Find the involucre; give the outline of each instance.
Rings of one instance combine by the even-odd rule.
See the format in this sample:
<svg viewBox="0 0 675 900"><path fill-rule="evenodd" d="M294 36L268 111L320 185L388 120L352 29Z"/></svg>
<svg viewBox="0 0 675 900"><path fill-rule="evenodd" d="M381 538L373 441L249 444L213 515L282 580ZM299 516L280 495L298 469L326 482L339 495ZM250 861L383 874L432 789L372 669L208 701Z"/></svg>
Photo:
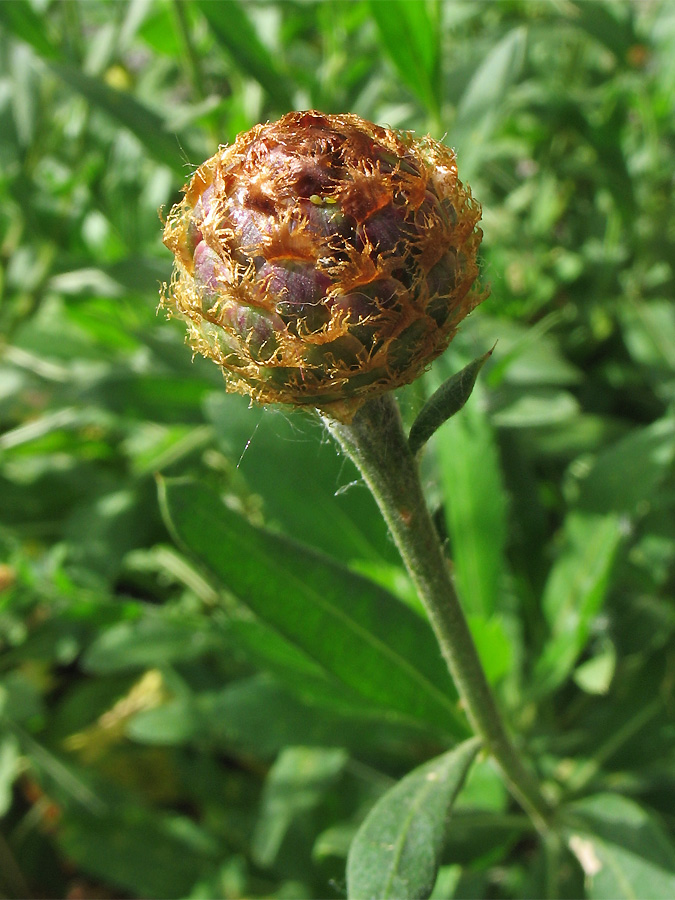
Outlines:
<svg viewBox="0 0 675 900"><path fill-rule="evenodd" d="M354 115L327 115L311 111L287 114L278 121L253 127L200 166L185 189L185 198L169 212L163 241L176 257L171 285L163 290L163 303L188 321L192 347L223 367L228 388L249 394L256 400L315 407L345 422L367 398L414 380L447 346L462 319L485 297L477 287L480 207L458 178L454 151L435 140L379 127Z"/></svg>

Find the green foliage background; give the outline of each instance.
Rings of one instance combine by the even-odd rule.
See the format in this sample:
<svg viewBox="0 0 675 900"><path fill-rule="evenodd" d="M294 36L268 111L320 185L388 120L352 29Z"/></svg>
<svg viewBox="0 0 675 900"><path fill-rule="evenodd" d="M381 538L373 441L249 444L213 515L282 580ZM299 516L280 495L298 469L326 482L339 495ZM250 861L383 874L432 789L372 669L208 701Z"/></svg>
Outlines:
<svg viewBox="0 0 675 900"><path fill-rule="evenodd" d="M399 393L409 422L440 381L499 341L467 408L435 434L423 459L423 473L481 653L509 720L553 796L577 815L569 847L541 849L489 763L479 759L457 801L433 897L543 897L673 896L675 609L675 315L673 305L675 242L675 5L667 2L444 2L440 0L236 2L17 0L0 3L0 891L6 897L342 897L349 840L375 800L402 775L451 747L467 730L422 614L372 501L315 420L304 414L254 408L226 392L215 366L190 356L180 325L156 314L158 286L171 273L156 209L174 203L193 168L241 130L293 108L351 111L383 124L446 137L484 210L483 277L493 293L423 380ZM163 480L162 501L182 542L173 541L158 502L156 475Z"/></svg>

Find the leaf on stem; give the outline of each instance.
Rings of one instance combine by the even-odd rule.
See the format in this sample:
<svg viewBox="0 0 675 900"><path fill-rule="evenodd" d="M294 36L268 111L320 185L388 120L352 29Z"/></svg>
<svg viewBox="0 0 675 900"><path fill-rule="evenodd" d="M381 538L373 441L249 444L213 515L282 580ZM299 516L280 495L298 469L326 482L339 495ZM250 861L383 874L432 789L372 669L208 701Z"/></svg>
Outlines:
<svg viewBox="0 0 675 900"><path fill-rule="evenodd" d="M437 874L450 811L480 746L479 739L473 738L418 768L406 776L380 799L371 810L356 835L350 849L347 866L348 896L378 900L393 898L397 900L419 900L429 897Z"/></svg>
<svg viewBox="0 0 675 900"><path fill-rule="evenodd" d="M413 455L417 454L441 425L462 409L473 391L479 372L494 350L494 346L488 352L474 360L443 383L425 404L412 426L409 436L409 446Z"/></svg>
<svg viewBox="0 0 675 900"><path fill-rule="evenodd" d="M422 618L382 588L310 548L250 524L241 516L226 507L218 496L199 484L176 480L160 482L160 493L164 516L176 539L201 561L222 584L259 617L321 665L325 671L377 707L459 737L465 737L468 729L457 705L457 696L429 627Z"/></svg>

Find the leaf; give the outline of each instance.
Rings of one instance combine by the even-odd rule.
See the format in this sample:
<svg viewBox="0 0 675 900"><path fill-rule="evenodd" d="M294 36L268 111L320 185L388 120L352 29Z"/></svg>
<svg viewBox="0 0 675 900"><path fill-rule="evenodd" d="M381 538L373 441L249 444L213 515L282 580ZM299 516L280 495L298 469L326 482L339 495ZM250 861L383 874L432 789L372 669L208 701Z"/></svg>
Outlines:
<svg viewBox="0 0 675 900"><path fill-rule="evenodd" d="M330 675L309 656L295 645L258 619L235 618L228 622L228 632L243 650L250 661L258 668L274 674L299 699L327 710L333 710L340 714L381 721L389 714L374 707L369 702Z"/></svg>
<svg viewBox="0 0 675 900"><path fill-rule="evenodd" d="M474 74L459 104L451 137L460 161L463 180L471 182L482 155L482 150L498 119L503 113L508 92L519 76L524 65L527 36L527 30L523 25L508 32L490 51Z"/></svg>
<svg viewBox="0 0 675 900"><path fill-rule="evenodd" d="M594 3L581 2L577 1L569 5L567 13L570 21L578 26L613 52L621 62L626 63L631 48L640 42L640 37L636 34L633 24L633 17L631 8Z"/></svg>
<svg viewBox="0 0 675 900"><path fill-rule="evenodd" d="M359 483L353 483L359 475L352 463L336 453L332 443L325 440L325 427L310 416L296 415L290 417L273 409L252 409L243 397L218 391L205 398L204 407L207 418L213 425L220 444L248 481L264 497L266 518L271 522L280 524L284 531L341 561L366 559L381 563L390 562L400 569L400 561L372 495ZM312 503L297 501L306 493L307 477L312 472Z"/></svg>
<svg viewBox="0 0 675 900"><path fill-rule="evenodd" d="M252 841L252 855L257 864L267 868L274 863L288 829L294 820L308 815L318 804L333 785L348 760L348 754L341 748L299 747L287 747L280 753L268 774L265 784L259 817Z"/></svg>
<svg viewBox="0 0 675 900"><path fill-rule="evenodd" d="M278 106L285 109L294 108L292 86L265 46L260 40L249 18L238 0L231 0L227 3L214 3L209 0L198 0L198 5L218 41L233 59L239 68L257 81L263 87Z"/></svg>
<svg viewBox="0 0 675 900"><path fill-rule="evenodd" d="M347 865L348 896L368 900L384 900L389 897L399 900L422 900L430 895L437 874L450 811L480 746L479 739L473 738L411 772L381 798L370 811L356 835L350 849Z"/></svg>
<svg viewBox="0 0 675 900"><path fill-rule="evenodd" d="M194 704L186 697L181 697L158 707L141 711L134 715L126 725L124 729L125 736L137 742L151 745L166 746L182 745L203 735L205 728Z"/></svg>
<svg viewBox="0 0 675 900"><path fill-rule="evenodd" d="M487 679L492 684L496 684L509 673L513 663L513 651L509 636L501 621L497 616L487 620L481 616L470 616L469 625L473 639Z"/></svg>
<svg viewBox="0 0 675 900"><path fill-rule="evenodd" d="M0 3L0 18L10 32L33 47L40 56L46 59L53 59L59 56L57 49L51 43L45 31L45 20L37 14L26 0L14 0L9 3Z"/></svg>
<svg viewBox="0 0 675 900"><path fill-rule="evenodd" d="M499 458L494 434L479 401L467 405L462 414L454 417L438 432L435 438L446 504L445 509L450 538L451 551L457 587L467 614L489 618L497 607L505 569L504 550L506 535L506 501Z"/></svg>
<svg viewBox="0 0 675 900"><path fill-rule="evenodd" d="M349 687L378 706L442 728L455 735L466 735L466 726L456 706L456 695L429 627L418 615L384 590L328 558L282 536L255 527L223 505L219 498L202 485L177 480L160 482L160 499L166 521L178 541L208 567L214 576L257 615Z"/></svg>
<svg viewBox="0 0 675 900"><path fill-rule="evenodd" d="M566 830L569 847L579 860L586 877L586 889L591 900L611 900L618 897L628 900L637 900L648 897L652 900L670 900L675 894L675 848L661 825L653 815L635 802L619 795L599 794L572 804L569 809L575 823Z"/></svg>
<svg viewBox="0 0 675 900"><path fill-rule="evenodd" d="M525 27L521 26L513 29L494 46L474 75L461 100L457 113L456 123L458 127L469 125L474 129L482 127L496 114L501 113L505 96L510 87L520 72L524 62L527 34Z"/></svg>
<svg viewBox="0 0 675 900"><path fill-rule="evenodd" d="M364 719L354 716L351 711L341 714L332 708L298 698L275 679L261 673L253 677L237 680L220 691L201 693L196 698L194 714L200 723L200 730L195 736L201 741L208 739L211 746L224 749L226 753L244 754L251 759L267 761L289 745L344 747L376 759L384 747L398 747L404 754L420 738L420 730L403 728L399 721L369 721L364 725Z"/></svg>
<svg viewBox="0 0 675 900"><path fill-rule="evenodd" d="M181 898L189 896L196 881L218 858L218 849L210 835L185 816L167 815L159 810L128 802L117 809L98 816L71 813L63 818L58 830L58 842L64 854L82 870L134 896Z"/></svg>
<svg viewBox="0 0 675 900"><path fill-rule="evenodd" d="M535 696L541 696L560 685L572 669L588 638L592 621L601 607L607 592L613 564L624 533L624 528L618 515L597 516L574 512L568 515L565 525L567 545L551 571L545 587L542 603L544 614L549 624L551 636L535 666L533 689Z"/></svg>
<svg viewBox="0 0 675 900"><path fill-rule="evenodd" d="M671 299L655 300L649 301L642 298L618 305L617 310L622 326L622 332L627 348L635 362L644 366L675 371L675 316ZM660 387L656 381L655 388ZM667 383L662 388L667 388Z"/></svg>
<svg viewBox="0 0 675 900"><path fill-rule="evenodd" d="M493 353L494 347L485 354L474 360L443 383L427 401L412 425L409 436L409 446L413 455L417 454L439 427L463 408L473 391L478 374L485 363Z"/></svg>
<svg viewBox="0 0 675 900"><path fill-rule="evenodd" d="M162 666L181 660L192 659L222 646L222 641L205 620L183 617L170 620L153 615L147 615L139 621L122 622L102 632L86 651L82 661L83 669L90 673L102 675L142 668Z"/></svg>
<svg viewBox="0 0 675 900"><path fill-rule="evenodd" d="M171 133L167 130L164 120L155 112L130 94L113 88L100 79L93 77L71 65L51 60L49 67L54 73L73 89L83 96L92 106L101 110L130 130L143 145L150 156L158 162L183 175L185 164L183 146L188 151L189 141L185 138Z"/></svg>
<svg viewBox="0 0 675 900"><path fill-rule="evenodd" d="M7 732L0 739L0 818L4 817L12 805L13 799L12 788L15 780L21 772L21 752L19 742L14 734Z"/></svg>
<svg viewBox="0 0 675 900"><path fill-rule="evenodd" d="M603 513L613 510L634 514L641 505L657 503L659 488L672 470L675 457L675 419L671 416L659 420L649 426L635 430L600 454L582 482L579 503L580 507L590 512Z"/></svg>
<svg viewBox="0 0 675 900"><path fill-rule="evenodd" d="M402 81L423 104L428 111L437 111L440 105L438 70L439 58L439 31L429 14L427 4L418 0L390 0L386 3L370 0L370 10L378 28L381 46L396 68Z"/></svg>
<svg viewBox="0 0 675 900"><path fill-rule="evenodd" d="M528 428L559 425L573 420L579 412L579 405L575 397L568 391L546 387L503 386L496 396L496 408L492 411L491 420L499 428Z"/></svg>
<svg viewBox="0 0 675 900"><path fill-rule="evenodd" d="M616 651L613 645L608 642L601 651L577 667L574 673L574 681L581 689L590 694L607 694L616 670Z"/></svg>

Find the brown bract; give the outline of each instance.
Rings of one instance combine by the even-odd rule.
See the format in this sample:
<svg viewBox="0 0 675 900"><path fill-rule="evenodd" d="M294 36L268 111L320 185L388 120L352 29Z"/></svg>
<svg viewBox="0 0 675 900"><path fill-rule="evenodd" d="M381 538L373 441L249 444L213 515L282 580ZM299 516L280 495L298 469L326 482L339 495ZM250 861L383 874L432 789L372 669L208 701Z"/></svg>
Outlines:
<svg viewBox="0 0 675 900"><path fill-rule="evenodd" d="M354 115L327 115L311 111L288 114L276 122L253 127L200 166L185 189L185 198L171 210L164 231L164 242L176 257L171 285L162 292L163 305L188 321L191 346L223 367L228 388L251 395L255 400L315 407L345 422L367 398L414 380L447 346L460 322L486 295L476 287L480 208L458 178L454 151L437 141L379 127Z"/></svg>

